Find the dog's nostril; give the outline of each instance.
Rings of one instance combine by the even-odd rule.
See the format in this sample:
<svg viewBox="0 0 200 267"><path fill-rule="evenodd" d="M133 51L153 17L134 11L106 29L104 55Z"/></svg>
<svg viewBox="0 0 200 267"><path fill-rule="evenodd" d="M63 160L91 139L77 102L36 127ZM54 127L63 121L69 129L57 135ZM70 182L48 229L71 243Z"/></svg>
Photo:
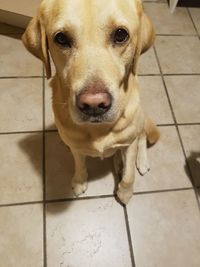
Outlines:
<svg viewBox="0 0 200 267"><path fill-rule="evenodd" d="M107 109L108 106L106 106L106 103L101 103L97 106L102 109Z"/></svg>
<svg viewBox="0 0 200 267"><path fill-rule="evenodd" d="M85 110L89 110L90 108L91 107L87 104L83 104L83 105L82 109Z"/></svg>

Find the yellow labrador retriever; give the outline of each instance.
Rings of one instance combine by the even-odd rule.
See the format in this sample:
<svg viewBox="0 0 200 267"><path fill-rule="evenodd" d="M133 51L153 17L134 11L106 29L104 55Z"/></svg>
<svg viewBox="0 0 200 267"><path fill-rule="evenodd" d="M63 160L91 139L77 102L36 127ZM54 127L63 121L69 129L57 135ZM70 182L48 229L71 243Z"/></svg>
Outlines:
<svg viewBox="0 0 200 267"><path fill-rule="evenodd" d="M48 80L51 76L50 54L55 65L56 73L51 82L53 90L53 108L57 127L62 140L70 147L75 163L75 171L72 181L73 190L76 196L82 194L87 188L87 171L85 161L87 156L104 158L114 156L114 161L117 172L123 162L122 179L118 186L117 195L121 202L127 204L133 193L133 188L135 163L142 175L149 170L146 149L148 140L151 145L159 139L159 133L156 127L141 110L137 74L137 65L139 56L151 46L154 40L154 34L151 23L143 11L141 0L44 0L40 5L37 16L32 19L23 36L23 43L29 51L44 62Z"/></svg>

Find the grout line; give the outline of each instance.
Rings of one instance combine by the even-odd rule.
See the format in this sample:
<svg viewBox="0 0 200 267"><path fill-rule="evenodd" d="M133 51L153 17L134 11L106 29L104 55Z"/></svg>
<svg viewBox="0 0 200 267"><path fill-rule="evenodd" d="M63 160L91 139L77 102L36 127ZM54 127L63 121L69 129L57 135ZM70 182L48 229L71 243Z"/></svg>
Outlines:
<svg viewBox="0 0 200 267"><path fill-rule="evenodd" d="M190 166L188 162L186 152L184 146L179 129L179 127L176 118L173 108L173 106L170 99L168 91L163 74L161 65L159 59L156 49L155 44L154 46L154 50L158 64L160 71L163 83L165 90L172 114L178 136L179 140L182 150L185 160L186 165L188 172L189 177L192 183L192 184L195 194L195 195L198 205L200 211L200 203L199 201L197 189L196 190L195 184L192 173Z"/></svg>
<svg viewBox="0 0 200 267"><path fill-rule="evenodd" d="M75 201L86 200L102 199L107 198L112 198L115 196L112 194L108 195L104 195L94 196L78 197L74 198L76 197L58 199L50 200L46 200L45 203L48 204L54 203L65 202Z"/></svg>
<svg viewBox="0 0 200 267"><path fill-rule="evenodd" d="M157 190L149 191L145 191L137 192L133 193L134 196L141 195L154 194L165 193L172 192L185 191L190 190L194 190L194 188L192 187L186 187L188 188L183 188L169 189Z"/></svg>
<svg viewBox="0 0 200 267"><path fill-rule="evenodd" d="M40 76L3 76L1 77L0 75L0 80L7 79L40 79L38 78L42 79L44 77ZM200 73L165 73L167 74L163 74L163 76L185 76L190 75L188 76L196 75L200 75ZM159 73L154 73L156 74L150 73L146 73L148 74L138 74L138 76L161 76L161 74Z"/></svg>
<svg viewBox="0 0 200 267"><path fill-rule="evenodd" d="M128 215L126 206L124 204L123 207L125 219L126 228L128 241L129 247L130 256L132 265L132 267L135 267L136 266L135 261L133 246L133 242L132 241L130 228Z"/></svg>
<svg viewBox="0 0 200 267"><path fill-rule="evenodd" d="M171 36L169 37L173 36L172 37L174 36L177 37L175 36L180 37L198 37L198 34L156 34L156 36Z"/></svg>
<svg viewBox="0 0 200 267"><path fill-rule="evenodd" d="M47 267L47 253L46 236L46 202L45 204L46 196L46 172L45 155L46 150L45 141L45 82L44 71L44 67L43 69L43 146L42 157L43 165L42 163L43 169L43 267Z"/></svg>
<svg viewBox="0 0 200 267"><path fill-rule="evenodd" d="M28 131L14 132L0 132L0 135L9 135L24 134L36 134L34 133L40 134L38 133L42 134L44 132L41 130L37 130L39 131Z"/></svg>
<svg viewBox="0 0 200 267"><path fill-rule="evenodd" d="M170 74L161 74L165 77L166 76L199 76L200 74L200 73L176 73L172 74L168 73Z"/></svg>
<svg viewBox="0 0 200 267"><path fill-rule="evenodd" d="M0 80L3 79L30 79L35 78L33 79L43 78L43 76L0 76Z"/></svg>
<svg viewBox="0 0 200 267"><path fill-rule="evenodd" d="M69 202L87 200L101 199L108 198L112 198L116 196L113 194L108 194L108 195L90 196L76 197L78 198L72 197L68 197L59 199L51 199L43 201L36 201L24 202L14 203L2 204L1 203L0 208L3 207L15 206L26 205L45 204L45 205L47 204L63 202ZM172 192L189 190L193 190L195 188L191 187L186 187L188 188L167 189L150 191L146 191L136 192L132 195L142 195L151 194ZM200 188L200 187L197 187L198 191Z"/></svg>
<svg viewBox="0 0 200 267"><path fill-rule="evenodd" d="M115 196L112 194L108 195L92 196L85 197L81 197L73 198L74 197L69 198L55 199L42 201L38 201L22 202L14 203L0 204L0 208L7 207L21 206L28 205L42 204L44 205L53 203L66 202L70 202L84 200L102 199L107 198L112 198Z"/></svg>
<svg viewBox="0 0 200 267"><path fill-rule="evenodd" d="M147 77L145 76L150 77L154 77L154 76L158 77L163 76L163 77L168 76L200 76L200 73L170 73L162 74L162 76L159 72L159 74L137 74L138 77Z"/></svg>
<svg viewBox="0 0 200 267"><path fill-rule="evenodd" d="M199 38L200 40L200 34L199 34L195 23L192 16L190 11L189 8L186 8L189 16L192 22L192 23L197 35Z"/></svg>
<svg viewBox="0 0 200 267"><path fill-rule="evenodd" d="M48 133L56 133L59 131L56 129L51 129L53 130L48 130L42 131L44 130L39 131L41 130L35 131L29 131L13 132L0 132L0 136L3 135L8 135L25 134L43 134L43 132ZM160 127L177 126L199 126L200 124L200 122L195 122L191 123L167 123L159 124L158 122L157 126Z"/></svg>
<svg viewBox="0 0 200 267"><path fill-rule="evenodd" d="M16 203L0 204L0 208L9 207L22 206L26 205L30 205L43 204L43 201L34 201L30 202L26 202Z"/></svg>
<svg viewBox="0 0 200 267"><path fill-rule="evenodd" d="M51 133L58 132L58 130L56 129L51 129L53 130L48 130L42 131L44 130L32 131L27 131L13 132L0 132L0 135L8 135L23 134L42 134L43 132L47 133Z"/></svg>
<svg viewBox="0 0 200 267"><path fill-rule="evenodd" d="M195 122L197 123L178 123L164 124L157 124L158 127L162 127L173 126L199 126L200 124L200 122Z"/></svg>
<svg viewBox="0 0 200 267"><path fill-rule="evenodd" d="M160 72L161 76L165 91L168 101L171 111L173 119L176 125L177 123L177 122L173 108L172 104L170 100L169 94L167 88L164 78L161 66L161 63L160 63L158 55L156 49L155 44L153 47L156 58Z"/></svg>

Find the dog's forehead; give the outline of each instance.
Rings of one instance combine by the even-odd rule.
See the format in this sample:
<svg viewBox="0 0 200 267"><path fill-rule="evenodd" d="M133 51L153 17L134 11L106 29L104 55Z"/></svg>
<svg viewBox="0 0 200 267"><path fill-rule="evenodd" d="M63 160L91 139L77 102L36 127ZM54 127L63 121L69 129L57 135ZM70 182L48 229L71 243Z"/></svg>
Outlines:
<svg viewBox="0 0 200 267"><path fill-rule="evenodd" d="M122 25L133 24L131 25L137 24L140 12L140 0L76 0L43 0L41 7L43 14L47 24L51 24L51 29L55 30L59 28L63 28L68 25L72 25L77 28L81 28L88 24L91 25L95 25L96 23L99 25L104 25L109 20L113 20ZM55 29L52 29L52 25L54 25Z"/></svg>

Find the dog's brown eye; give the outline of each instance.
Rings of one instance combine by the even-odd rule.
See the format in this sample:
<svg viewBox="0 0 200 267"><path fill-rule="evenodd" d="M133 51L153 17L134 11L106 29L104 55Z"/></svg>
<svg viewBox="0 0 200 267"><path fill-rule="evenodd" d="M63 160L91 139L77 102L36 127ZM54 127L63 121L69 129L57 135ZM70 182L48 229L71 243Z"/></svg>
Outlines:
<svg viewBox="0 0 200 267"><path fill-rule="evenodd" d="M116 44L122 44L126 42L129 38L129 34L127 30L122 28L118 28L113 34L113 42Z"/></svg>
<svg viewBox="0 0 200 267"><path fill-rule="evenodd" d="M71 37L68 36L64 33L60 32L56 34L54 38L54 42L55 42L60 45L64 47L69 47L70 49L72 45L72 41Z"/></svg>

